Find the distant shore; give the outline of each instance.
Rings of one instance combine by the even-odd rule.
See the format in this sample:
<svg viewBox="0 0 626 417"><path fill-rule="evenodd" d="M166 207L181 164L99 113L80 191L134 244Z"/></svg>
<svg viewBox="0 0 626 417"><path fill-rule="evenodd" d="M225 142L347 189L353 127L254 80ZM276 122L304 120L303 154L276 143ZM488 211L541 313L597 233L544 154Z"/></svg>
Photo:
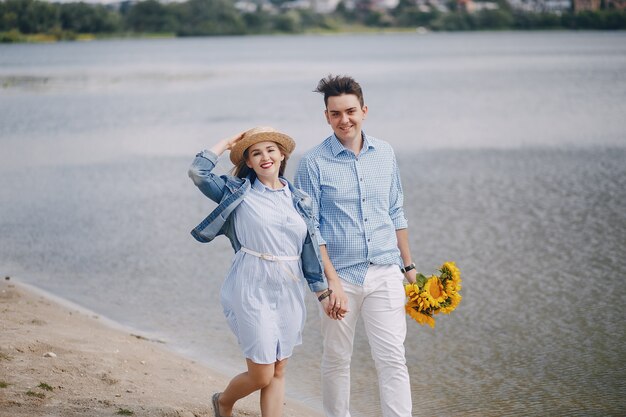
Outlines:
<svg viewBox="0 0 626 417"><path fill-rule="evenodd" d="M61 304L12 280L2 280L0 288L0 417L36 417L40 416L95 417L122 415L166 417L213 417L214 413L210 401L211 394L224 388L230 376L222 375L202 365L167 350L162 343L106 325L97 315ZM286 402L284 417L321 417L319 413L288 398ZM258 394L240 401L235 408L235 416L259 416Z"/></svg>
<svg viewBox="0 0 626 417"><path fill-rule="evenodd" d="M0 44L5 43L36 43L79 42L105 40L130 40L163 39L184 39L186 36L179 36L174 33L122 33L100 34L88 33L84 34L64 33L45 33L25 34L15 31L9 31L7 32L0 32ZM339 35L362 34L378 34L411 33L424 34L430 31L422 27L416 28L412 27L404 28L393 27L393 28L372 27L353 25L340 30L335 30L313 29L298 33L287 33L281 32L257 34L223 35L200 36L203 37L215 37L234 36L238 37L253 36L296 36L319 35Z"/></svg>

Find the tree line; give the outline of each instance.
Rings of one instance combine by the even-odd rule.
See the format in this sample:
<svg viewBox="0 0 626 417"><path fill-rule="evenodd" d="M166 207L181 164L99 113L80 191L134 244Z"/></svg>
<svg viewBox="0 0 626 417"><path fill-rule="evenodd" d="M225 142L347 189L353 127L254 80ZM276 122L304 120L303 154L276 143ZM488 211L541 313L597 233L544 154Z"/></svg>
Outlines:
<svg viewBox="0 0 626 417"><path fill-rule="evenodd" d="M384 11L372 7L371 0L360 0L355 8L348 8L344 2L339 3L335 11L329 14L318 14L309 9L290 9L281 7L286 0L273 0L275 11L268 11L259 6L249 12L236 9L233 0L189 0L185 2L163 3L156 0L146 0L135 3L125 2L117 7L79 2L69 3L52 3L40 0L0 0L0 41L10 41L23 40L25 35L45 34L55 39L74 39L78 36L88 34L99 36L108 35L170 34L177 36L243 35L247 34L294 33L317 30L330 31L340 31L346 28L409 28L422 27L426 29L442 31L518 29L626 29L626 12L617 10L606 10L577 13L532 13L512 9L506 0L497 0L498 8L470 13L457 7L456 0L449 0L447 13L433 9L425 11L417 6L414 0L401 0L395 9Z"/></svg>

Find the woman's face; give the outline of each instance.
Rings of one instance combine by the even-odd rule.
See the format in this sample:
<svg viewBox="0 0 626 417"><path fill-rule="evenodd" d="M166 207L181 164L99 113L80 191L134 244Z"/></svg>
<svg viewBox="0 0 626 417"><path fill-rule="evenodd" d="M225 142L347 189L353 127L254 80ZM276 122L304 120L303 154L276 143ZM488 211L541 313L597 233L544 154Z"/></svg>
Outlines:
<svg viewBox="0 0 626 417"><path fill-rule="evenodd" d="M281 164L285 157L280 150L278 146L275 142L267 141L254 144L247 149L247 155L246 163L248 167L254 170L259 179L263 179L272 180L278 178Z"/></svg>

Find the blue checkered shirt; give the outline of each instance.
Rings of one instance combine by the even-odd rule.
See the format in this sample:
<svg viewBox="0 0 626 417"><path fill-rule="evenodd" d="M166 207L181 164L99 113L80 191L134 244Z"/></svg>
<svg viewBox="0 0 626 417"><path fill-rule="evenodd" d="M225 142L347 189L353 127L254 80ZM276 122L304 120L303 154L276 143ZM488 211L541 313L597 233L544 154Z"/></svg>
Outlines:
<svg viewBox="0 0 626 417"><path fill-rule="evenodd" d="M357 155L344 147L334 134L303 156L295 176L295 185L310 195L313 201L313 209L318 221L318 240L320 245L325 244L330 258L341 279L357 285L363 285L369 263L384 265L391 264L402 266L395 230L408 228L403 209L403 195L397 162L392 148L388 143L363 134L364 143L361 152Z"/></svg>

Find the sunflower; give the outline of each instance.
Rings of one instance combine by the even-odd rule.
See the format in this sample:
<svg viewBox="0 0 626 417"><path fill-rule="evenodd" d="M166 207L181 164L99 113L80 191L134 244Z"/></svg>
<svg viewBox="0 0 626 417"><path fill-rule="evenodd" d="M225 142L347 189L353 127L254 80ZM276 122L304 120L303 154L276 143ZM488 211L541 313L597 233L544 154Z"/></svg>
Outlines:
<svg viewBox="0 0 626 417"><path fill-rule="evenodd" d="M460 271L454 262L445 262L439 270L440 275L432 275L428 277L420 273L417 274L417 278L415 283L405 285L405 291L407 298L405 309L409 316L422 325L427 324L434 328L435 324L434 315L441 313L448 314L456 309L462 298L459 292L461 289L461 284Z"/></svg>
<svg viewBox="0 0 626 417"><path fill-rule="evenodd" d="M443 314L448 314L456 309L462 298L462 296L461 295L457 293L453 293L450 297L448 302L437 311L441 312Z"/></svg>
<svg viewBox="0 0 626 417"><path fill-rule="evenodd" d="M444 287L447 294L451 295L457 293L461 290L461 287L460 282L458 283L452 280L448 280L447 282L446 280Z"/></svg>
<svg viewBox="0 0 626 417"><path fill-rule="evenodd" d="M441 274L442 274L442 278L447 279L452 279L455 283L460 284L461 281L460 276L460 271L454 262L445 262L442 266L440 270Z"/></svg>
<svg viewBox="0 0 626 417"><path fill-rule="evenodd" d="M430 302L430 305L434 308L436 308L447 299L447 295L443 285L441 281L438 276L434 275L429 277L424 286L424 290L426 293Z"/></svg>
<svg viewBox="0 0 626 417"><path fill-rule="evenodd" d="M405 290L408 300L406 305L411 307L420 312L427 311L431 308L431 301L432 297L429 297L426 291L424 291L416 284L408 284L405 286Z"/></svg>
<svg viewBox="0 0 626 417"><path fill-rule="evenodd" d="M413 300L417 298L419 294L420 290L419 286L416 282L412 284L410 283L405 285L405 290L406 296Z"/></svg>
<svg viewBox="0 0 626 417"><path fill-rule="evenodd" d="M409 316L422 325L427 324L434 328L435 324L434 318L430 315L424 314L422 312L418 311L414 308L410 307L408 305L404 307L406 311Z"/></svg>

